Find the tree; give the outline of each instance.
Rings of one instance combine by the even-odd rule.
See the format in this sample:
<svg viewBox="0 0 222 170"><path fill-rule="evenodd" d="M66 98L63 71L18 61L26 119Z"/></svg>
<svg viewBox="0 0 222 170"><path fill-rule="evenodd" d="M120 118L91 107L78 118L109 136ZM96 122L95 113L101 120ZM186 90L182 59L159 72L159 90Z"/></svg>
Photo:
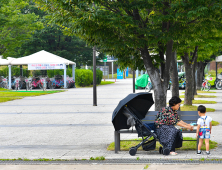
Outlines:
<svg viewBox="0 0 222 170"><path fill-rule="evenodd" d="M35 30L32 36L19 47L17 47L12 51L8 53L12 57L25 56L30 55L39 51L44 50L73 61L76 62L76 66L79 67L82 65L92 65L92 59L93 51L91 46L87 46L86 42L75 36L72 36L64 35L61 29L61 27L55 24L49 22L47 18L47 13L35 7L33 2L30 2L29 5L22 9L22 12L27 13L34 13L39 17L39 21L45 26L40 30ZM100 59L104 58L104 54L100 53L97 59L98 63Z"/></svg>
<svg viewBox="0 0 222 170"><path fill-rule="evenodd" d="M169 70L171 61L174 42L180 40L180 36L188 32L183 31L188 27L194 27L198 21L198 23L202 22L204 18L215 17L216 13L221 10L221 5L220 1L214 1L208 0L206 3L201 0L177 1L173 1L163 0L159 1L151 0L131 0L113 1L95 0L97 1L86 0L76 1L72 0L68 1L64 0L50 0L44 1L36 0L39 6L50 13L52 21L58 24L63 25L71 24L63 29L71 34L74 34L86 40L88 44L99 46L102 50L107 51L122 61L128 62L132 62L132 56L134 61L138 61L142 58L145 67L151 79L154 88L155 98L155 110L159 110L166 105L166 92L169 80ZM161 75L156 65L156 63L161 65ZM158 50L158 55L152 55L152 53L157 52ZM164 54L166 54L166 59L164 59Z"/></svg>
<svg viewBox="0 0 222 170"><path fill-rule="evenodd" d="M8 56L8 54L13 52L15 48L19 46L30 38L34 30L43 28L43 27L42 23L38 21L38 18L35 14L31 13L22 13L21 9L25 8L28 4L23 0L0 0L0 26L1 24L0 31L0 55Z"/></svg>

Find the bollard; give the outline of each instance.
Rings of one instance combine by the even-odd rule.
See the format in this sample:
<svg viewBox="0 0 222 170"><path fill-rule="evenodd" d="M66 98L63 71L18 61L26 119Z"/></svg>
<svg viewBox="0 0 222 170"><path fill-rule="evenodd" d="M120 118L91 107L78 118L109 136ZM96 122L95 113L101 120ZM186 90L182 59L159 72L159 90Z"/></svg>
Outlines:
<svg viewBox="0 0 222 170"><path fill-rule="evenodd" d="M115 77L115 81L116 83L116 79Z"/></svg>

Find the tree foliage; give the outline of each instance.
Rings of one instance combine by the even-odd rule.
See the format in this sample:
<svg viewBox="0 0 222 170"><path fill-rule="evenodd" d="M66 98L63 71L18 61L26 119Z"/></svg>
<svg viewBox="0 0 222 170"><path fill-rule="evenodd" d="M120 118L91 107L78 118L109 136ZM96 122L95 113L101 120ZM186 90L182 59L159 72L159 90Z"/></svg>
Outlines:
<svg viewBox="0 0 222 170"><path fill-rule="evenodd" d="M8 56L9 52L13 52L14 48L18 47L19 46L30 38L34 30L39 29L43 27L42 23L38 21L38 17L33 13L31 13L28 11L22 10L29 4L24 0L0 0L0 51L0 55Z"/></svg>
<svg viewBox="0 0 222 170"><path fill-rule="evenodd" d="M97 0L93 1L89 0L46 0L36 0L39 6L50 13L52 22L62 25L66 33L72 35L76 35L86 40L88 44L95 45L101 48L101 50L117 57L124 66L129 65L136 67L140 66L142 62L150 76L154 88L155 98L155 109L158 110L166 104L166 91L169 79L169 70L172 56L172 52L176 47L176 43L183 52L193 51L196 44L192 44L187 51L187 45L193 42L201 41L201 30L203 34L207 27L213 27L212 22L221 22L221 0L182 0L184 1L176 0L119 0L115 1L111 0ZM157 68L161 64L161 78ZM204 27L200 30L200 25ZM166 53L166 58L163 57Z"/></svg>

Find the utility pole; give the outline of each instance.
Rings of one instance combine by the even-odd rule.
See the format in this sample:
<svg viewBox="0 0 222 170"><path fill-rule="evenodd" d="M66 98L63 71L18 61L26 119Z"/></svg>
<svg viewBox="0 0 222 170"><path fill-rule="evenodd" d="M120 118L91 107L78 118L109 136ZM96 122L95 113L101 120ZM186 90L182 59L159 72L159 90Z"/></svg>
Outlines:
<svg viewBox="0 0 222 170"><path fill-rule="evenodd" d="M94 46L93 49L93 106L97 106L97 98L96 83L96 46Z"/></svg>
<svg viewBox="0 0 222 170"><path fill-rule="evenodd" d="M135 70L133 70L133 93L135 93Z"/></svg>

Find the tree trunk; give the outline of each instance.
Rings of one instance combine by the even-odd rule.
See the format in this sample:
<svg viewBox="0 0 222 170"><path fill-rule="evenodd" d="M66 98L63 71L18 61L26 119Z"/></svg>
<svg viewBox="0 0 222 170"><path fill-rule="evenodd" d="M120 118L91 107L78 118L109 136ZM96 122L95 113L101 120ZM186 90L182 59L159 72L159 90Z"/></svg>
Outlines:
<svg viewBox="0 0 222 170"><path fill-rule="evenodd" d="M192 69L192 65L186 62L184 62L186 75L186 83L185 94L184 105L192 105L193 93L192 87L193 85L193 78ZM189 57L187 52L185 55L185 57Z"/></svg>
<svg viewBox="0 0 222 170"><path fill-rule="evenodd" d="M193 99L191 100L194 100L194 95L197 95L196 82L196 74L195 76L196 68L196 63L195 61L192 67L192 72L193 76L192 74L193 78Z"/></svg>
<svg viewBox="0 0 222 170"><path fill-rule="evenodd" d="M182 55L181 57L185 66L186 78L186 82L185 95L184 104L187 105L192 105L193 93L193 82L195 79L195 77L193 77L193 74L195 67L194 67L197 60L197 54L198 46L196 46L195 48L195 52L194 50L192 58L190 61L189 54L186 52L183 57Z"/></svg>
<svg viewBox="0 0 222 170"><path fill-rule="evenodd" d="M168 45L167 46L168 51L166 57L166 61L164 75L164 80L160 78L159 70L153 66L152 62L151 57L149 54L148 48L147 47L143 47L145 48L141 50L141 52L145 66L150 77L154 90L155 109L157 111L166 106L166 88L167 90L166 83L164 82L168 81L169 83L169 68L172 56L172 51L173 41L169 41ZM171 54L171 56L168 55ZM171 48L171 53L170 51ZM167 65L168 63L168 67Z"/></svg>
<svg viewBox="0 0 222 170"><path fill-rule="evenodd" d="M199 63L198 61L196 65L197 69L197 83L196 87L197 85L197 90L201 90L202 86L203 78L204 74L203 76L204 64L201 60Z"/></svg>
<svg viewBox="0 0 222 170"><path fill-rule="evenodd" d="M172 55L171 67L170 72L172 91L172 96L176 96L179 97L179 88L178 75L177 64L177 60L176 51L174 51Z"/></svg>

